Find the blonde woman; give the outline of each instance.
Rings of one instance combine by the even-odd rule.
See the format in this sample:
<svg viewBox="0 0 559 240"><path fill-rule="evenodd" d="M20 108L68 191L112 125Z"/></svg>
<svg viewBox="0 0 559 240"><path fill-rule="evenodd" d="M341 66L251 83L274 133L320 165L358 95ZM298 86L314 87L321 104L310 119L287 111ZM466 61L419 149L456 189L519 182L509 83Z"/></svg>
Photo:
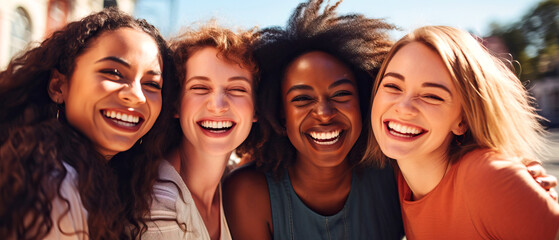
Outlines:
<svg viewBox="0 0 559 240"><path fill-rule="evenodd" d="M451 27L430 26L420 28L407 35L395 44L382 66L373 89L371 121L373 133L370 138L366 158L381 166L393 159L398 167L398 187L406 236L411 239L551 239L558 237L559 219L559 205L532 178L518 156L525 158L536 158L543 146L542 129L527 92L519 80L503 61L493 56L468 33Z"/></svg>

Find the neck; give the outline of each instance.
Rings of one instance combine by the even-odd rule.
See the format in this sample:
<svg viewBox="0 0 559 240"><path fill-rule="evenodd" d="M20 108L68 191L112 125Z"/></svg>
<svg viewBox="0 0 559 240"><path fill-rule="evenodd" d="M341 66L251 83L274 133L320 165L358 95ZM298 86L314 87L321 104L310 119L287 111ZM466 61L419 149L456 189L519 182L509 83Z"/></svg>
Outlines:
<svg viewBox="0 0 559 240"><path fill-rule="evenodd" d="M295 164L289 170L291 182L294 190L298 196L309 208L318 213L324 215L333 215L340 211L344 206L351 189L352 172L346 160L337 166L327 167L319 167L311 163L307 160L298 159Z"/></svg>
<svg viewBox="0 0 559 240"><path fill-rule="evenodd" d="M442 180L449 169L450 163L444 154L443 156L438 156L418 157L407 159L397 159L398 165L406 181L412 192L413 200L419 200L435 188Z"/></svg>
<svg viewBox="0 0 559 240"><path fill-rule="evenodd" d="M170 159L171 163L179 173L195 200L200 212L204 209L210 209L211 204L215 202L218 187L229 159L229 154L221 155L213 155L202 152L184 139L181 143L180 148L175 150L173 155ZM198 206L199 202L203 206Z"/></svg>
<svg viewBox="0 0 559 240"><path fill-rule="evenodd" d="M350 183L351 175L351 169L346 159L339 165L331 167L320 167L313 164L309 161L297 160L294 165L289 170L291 180L299 183L301 187L303 187L317 191L329 191L336 188L335 187Z"/></svg>

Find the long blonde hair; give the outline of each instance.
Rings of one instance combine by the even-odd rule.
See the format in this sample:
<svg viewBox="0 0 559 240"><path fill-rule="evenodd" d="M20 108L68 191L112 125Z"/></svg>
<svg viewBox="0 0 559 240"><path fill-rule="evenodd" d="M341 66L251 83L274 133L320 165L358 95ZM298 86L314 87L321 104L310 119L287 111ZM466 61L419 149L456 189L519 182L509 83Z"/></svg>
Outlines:
<svg viewBox="0 0 559 240"><path fill-rule="evenodd" d="M428 26L419 28L408 34L395 44L386 58L377 76L373 89L371 102L376 93L388 64L399 49L412 42L420 42L435 51L441 58L450 73L453 83L460 94L464 119L469 129L464 135L456 136L449 149L448 158L451 162L457 160L468 152L476 148L487 148L496 150L511 156L517 156L528 159L536 159L545 148L544 130L538 120L543 120L535 111L533 98L528 93L521 82L509 67L510 63L494 56L472 36L466 32L455 28L444 26ZM363 163L371 163L377 166L384 166L388 158L381 151L370 127L367 150L363 159Z"/></svg>

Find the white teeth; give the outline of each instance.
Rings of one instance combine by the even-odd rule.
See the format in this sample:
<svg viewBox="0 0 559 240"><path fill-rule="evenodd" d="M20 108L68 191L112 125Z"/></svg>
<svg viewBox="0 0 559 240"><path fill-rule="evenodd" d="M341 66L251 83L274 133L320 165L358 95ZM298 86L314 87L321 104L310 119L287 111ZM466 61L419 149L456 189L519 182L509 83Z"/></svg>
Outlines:
<svg viewBox="0 0 559 240"><path fill-rule="evenodd" d="M310 132L311 137L318 140L324 140L333 139L338 137L341 131L342 130L334 130L336 131L326 132Z"/></svg>
<svg viewBox="0 0 559 240"><path fill-rule="evenodd" d="M233 123L232 121L213 121L205 120L201 122L200 125L205 128L215 129L219 129L228 128L232 127Z"/></svg>
<svg viewBox="0 0 559 240"><path fill-rule="evenodd" d="M320 145L331 145L335 143L340 139L338 138L334 138L333 140L329 141L318 141L313 139L314 142Z"/></svg>
<svg viewBox="0 0 559 240"><path fill-rule="evenodd" d="M133 126L138 123L140 119L139 116L128 115L128 114L112 111L108 111L104 110L103 113L106 117L114 119L121 120L118 122L122 125L127 126Z"/></svg>
<svg viewBox="0 0 559 240"><path fill-rule="evenodd" d="M391 132L396 132L400 134L411 134L415 135L421 133L422 130L419 128L417 128L409 126L405 126L401 124L394 122L392 122L392 121L388 123L388 127L392 130L394 130Z"/></svg>

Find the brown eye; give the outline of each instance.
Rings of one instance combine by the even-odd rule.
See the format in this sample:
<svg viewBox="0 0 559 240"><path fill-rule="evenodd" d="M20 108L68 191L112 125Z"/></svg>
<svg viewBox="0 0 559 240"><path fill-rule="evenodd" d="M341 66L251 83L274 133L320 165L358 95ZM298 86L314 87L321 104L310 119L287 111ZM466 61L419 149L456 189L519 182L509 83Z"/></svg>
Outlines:
<svg viewBox="0 0 559 240"><path fill-rule="evenodd" d="M340 102L345 102L350 101L353 94L351 91L346 90L342 90L334 93L331 98L335 101Z"/></svg>
<svg viewBox="0 0 559 240"><path fill-rule="evenodd" d="M123 78L123 76L118 69L103 69L99 71L101 73L108 78L115 81L119 80Z"/></svg>

